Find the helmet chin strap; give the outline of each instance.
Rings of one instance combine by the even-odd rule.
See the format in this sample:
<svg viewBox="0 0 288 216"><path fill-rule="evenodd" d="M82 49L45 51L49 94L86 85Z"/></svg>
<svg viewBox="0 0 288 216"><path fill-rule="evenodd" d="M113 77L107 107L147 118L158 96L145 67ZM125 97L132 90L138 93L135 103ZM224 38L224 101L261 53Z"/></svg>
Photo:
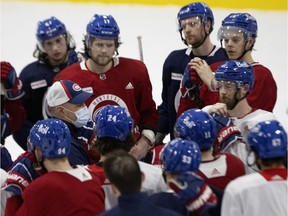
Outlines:
<svg viewBox="0 0 288 216"><path fill-rule="evenodd" d="M238 95L239 91L238 89L236 93L235 91L234 97L235 101L233 105L230 110L233 110L239 102L243 100L243 99L247 96L245 95L239 99L237 97L237 93Z"/></svg>
<svg viewBox="0 0 288 216"><path fill-rule="evenodd" d="M242 57L251 49L245 50L245 48L248 42L247 39L244 45L244 50L242 54L241 53L240 57L239 57L235 60L241 60L242 58Z"/></svg>

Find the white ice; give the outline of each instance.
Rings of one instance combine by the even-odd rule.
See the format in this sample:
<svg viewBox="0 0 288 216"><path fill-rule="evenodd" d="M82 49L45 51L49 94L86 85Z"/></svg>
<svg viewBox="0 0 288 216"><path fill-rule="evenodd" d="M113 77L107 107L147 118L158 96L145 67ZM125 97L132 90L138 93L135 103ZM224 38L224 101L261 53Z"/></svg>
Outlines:
<svg viewBox="0 0 288 216"><path fill-rule="evenodd" d="M172 50L184 48L177 31L176 22L176 16L180 7L178 6L160 6L154 7L150 6L130 5L97 4L53 3L19 3L7 2L1 2L1 61L5 60L11 62L18 73L29 63L35 60L32 55L36 42L35 33L37 22L45 19L51 16L55 16L65 23L67 27L74 37L77 43L77 47L78 51L82 51L82 41L86 26L95 13L113 15L120 27L122 44L119 51L121 56L129 57L139 59L139 53L137 41L137 36L142 36L142 40L144 56L144 61L148 67L153 87L153 97L158 106L161 101L161 91L162 85L161 80L162 66L165 59ZM288 110L287 94L288 90L287 61L287 11L234 10L228 9L213 9L215 20L215 29L211 36L214 43L220 46L220 42L216 38L216 34L223 18L233 12L249 12L257 19L259 28L257 41L255 46L254 59L263 64L271 70L278 85L278 97L274 112L276 116L282 123L287 130L288 128L287 114ZM22 151L10 136L6 140L6 146L12 155L14 160ZM269 85L266 90L269 91Z"/></svg>

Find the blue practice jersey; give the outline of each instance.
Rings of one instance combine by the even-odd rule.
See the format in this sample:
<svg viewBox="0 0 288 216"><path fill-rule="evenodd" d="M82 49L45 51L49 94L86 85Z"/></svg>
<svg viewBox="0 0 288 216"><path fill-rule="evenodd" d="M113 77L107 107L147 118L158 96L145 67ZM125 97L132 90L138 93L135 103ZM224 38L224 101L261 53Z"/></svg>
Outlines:
<svg viewBox="0 0 288 216"><path fill-rule="evenodd" d="M227 56L224 48L217 47L215 46L214 50L207 56L194 56L192 52L192 48L190 47L187 49L178 50L171 52L164 62L162 74L162 103L158 107L158 111L160 115L160 119L158 128L158 132L167 134L170 133L170 137L171 141L174 137L173 132L174 125L176 121L176 112L179 105L181 95L180 90L180 85L183 75L185 69L190 60L196 57L198 57L206 61L210 65L216 62L228 60L228 56Z"/></svg>

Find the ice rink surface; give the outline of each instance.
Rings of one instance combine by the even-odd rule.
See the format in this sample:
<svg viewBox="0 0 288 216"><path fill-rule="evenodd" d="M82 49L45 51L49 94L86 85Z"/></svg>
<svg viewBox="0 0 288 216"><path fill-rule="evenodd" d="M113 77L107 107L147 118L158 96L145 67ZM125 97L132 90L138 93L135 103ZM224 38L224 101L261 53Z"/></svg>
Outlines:
<svg viewBox="0 0 288 216"><path fill-rule="evenodd" d="M176 16L180 7L178 6L156 6L99 4L95 3L86 4L64 3L25 3L1 2L1 61L10 61L18 73L29 63L36 60L32 55L36 42L35 34L37 22L48 18L54 16L63 21L77 43L77 50L82 51L83 47L82 40L86 30L86 26L95 13L102 14L111 14L116 20L120 28L121 39L123 43L119 49L120 56L129 57L139 59L139 54L137 37L141 36L142 38L144 61L148 68L153 88L153 97L158 106L161 102L161 93L162 85L161 81L162 73L162 66L165 59L172 50L185 48L185 45L181 42L176 23ZM217 32L222 21L229 13L236 12L247 12L253 15L256 19L258 23L258 36L253 54L254 60L268 67L272 72L278 86L278 96L274 112L275 116L280 120L286 129L288 129L288 99L287 95L288 91L288 81L287 70L288 66L287 43L287 11L236 10L228 9L212 9L214 13L215 23L211 38L216 45L220 46L220 42L216 38ZM5 145L11 153L13 158L17 157L22 151L14 141L12 137L7 137ZM269 91L269 85L266 90Z"/></svg>

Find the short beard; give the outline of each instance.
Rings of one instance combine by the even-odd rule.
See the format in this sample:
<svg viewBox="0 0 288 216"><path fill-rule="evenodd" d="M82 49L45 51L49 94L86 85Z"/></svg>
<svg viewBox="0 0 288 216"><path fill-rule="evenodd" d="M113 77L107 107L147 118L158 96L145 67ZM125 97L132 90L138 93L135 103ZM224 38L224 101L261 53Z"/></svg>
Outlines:
<svg viewBox="0 0 288 216"><path fill-rule="evenodd" d="M99 60L99 58L103 58L101 57L96 57L96 59L92 57L91 56L91 60L98 65L101 66L105 67L106 66L111 62L113 58L112 57L108 59L108 60L104 62Z"/></svg>
<svg viewBox="0 0 288 216"><path fill-rule="evenodd" d="M234 98L232 99L227 99L225 96L224 98L220 97L219 102L227 104L226 105L228 110L233 110L236 106L240 100L237 98L238 90L236 93L235 91Z"/></svg>

